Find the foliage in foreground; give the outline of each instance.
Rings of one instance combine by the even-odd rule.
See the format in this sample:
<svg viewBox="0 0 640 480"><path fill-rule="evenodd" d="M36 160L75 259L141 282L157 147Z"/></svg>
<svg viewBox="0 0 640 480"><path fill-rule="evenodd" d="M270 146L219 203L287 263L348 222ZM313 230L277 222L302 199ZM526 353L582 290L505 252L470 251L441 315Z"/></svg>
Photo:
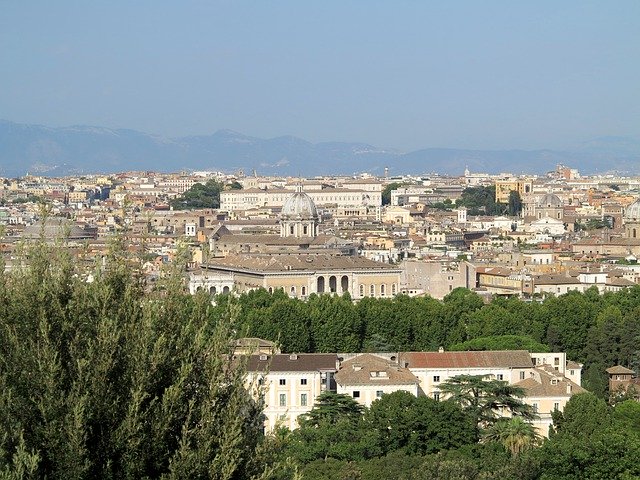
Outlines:
<svg viewBox="0 0 640 480"><path fill-rule="evenodd" d="M460 422L466 411L451 401L438 402L424 397L418 399L405 392L395 392L375 401L359 422L344 424L342 437L351 438L351 444L361 445L365 438L357 429L366 429L370 437L365 444L379 447L375 449L350 448L330 450L335 446L321 440L328 431L322 423L312 426L306 425L288 435L285 444L301 465L305 480L322 480L345 479L374 480L389 478L408 480L540 480L564 479L573 480L627 480L640 477L640 465L637 460L640 450L640 402L627 401L611 407L590 393L576 395L569 402L563 414L556 413L556 429L548 440L542 442L522 416L498 420L483 433L480 443L474 433L474 421L472 417ZM333 417L333 425L340 424L340 413ZM329 448L323 452L316 450L323 445ZM316 457L308 456L309 452L316 452ZM353 421L354 411L347 414ZM421 448L414 448L418 440ZM457 409L458 415L451 415Z"/></svg>
<svg viewBox="0 0 640 480"><path fill-rule="evenodd" d="M96 271L92 283L83 280L63 251L41 246L29 253L29 266L6 275L0 267L0 478L216 478L223 479L268 478L272 461L262 437L262 407L245 388L243 367L231 363L233 315L213 316L209 298L184 295L180 277L170 276L157 293L147 293L125 264L112 257L105 271Z"/></svg>

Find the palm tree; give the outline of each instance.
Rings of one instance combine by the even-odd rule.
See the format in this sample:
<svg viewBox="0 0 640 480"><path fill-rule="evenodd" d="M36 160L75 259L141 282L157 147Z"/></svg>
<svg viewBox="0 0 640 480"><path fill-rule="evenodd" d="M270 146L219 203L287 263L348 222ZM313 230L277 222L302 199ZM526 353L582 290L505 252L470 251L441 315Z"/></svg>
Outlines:
<svg viewBox="0 0 640 480"><path fill-rule="evenodd" d="M532 424L527 422L521 417L513 417L499 420L484 432L483 440L487 442L495 441L500 443L515 456L521 452L537 445L541 442L542 437L537 433L535 428Z"/></svg>

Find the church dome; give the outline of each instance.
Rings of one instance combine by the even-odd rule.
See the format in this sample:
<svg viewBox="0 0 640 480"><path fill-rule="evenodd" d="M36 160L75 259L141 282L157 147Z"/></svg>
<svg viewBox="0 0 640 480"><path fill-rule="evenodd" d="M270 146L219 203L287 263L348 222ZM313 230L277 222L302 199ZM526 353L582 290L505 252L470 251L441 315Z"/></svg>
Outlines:
<svg viewBox="0 0 640 480"><path fill-rule="evenodd" d="M297 187L296 192L286 199L282 208L281 214L282 218L311 219L316 219L318 216L317 208L312 198L307 194L302 191L301 187Z"/></svg>
<svg viewBox="0 0 640 480"><path fill-rule="evenodd" d="M547 193L539 198L537 204L538 202L538 207L545 208L561 208L563 204L561 199L556 195L552 193Z"/></svg>
<svg viewBox="0 0 640 480"><path fill-rule="evenodd" d="M625 209L624 216L624 220L627 221L636 222L640 221L640 199L638 199L630 205Z"/></svg>

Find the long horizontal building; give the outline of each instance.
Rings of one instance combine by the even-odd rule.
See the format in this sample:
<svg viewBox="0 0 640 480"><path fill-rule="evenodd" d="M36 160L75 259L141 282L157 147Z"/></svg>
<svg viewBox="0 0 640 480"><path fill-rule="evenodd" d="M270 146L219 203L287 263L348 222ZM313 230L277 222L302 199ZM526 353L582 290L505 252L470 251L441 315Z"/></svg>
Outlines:
<svg viewBox="0 0 640 480"><path fill-rule="evenodd" d="M264 387L265 403L266 429L271 430L279 424L292 429L297 428L299 415L307 413L313 408L320 393L327 391L349 395L363 406L370 407L373 402L384 395L401 390L416 396L428 396L440 401L447 397L439 388L447 380L458 375L474 375L489 380L499 380L523 389L525 395L523 399L539 416L532 422L540 434L546 436L552 423L552 414L555 410L562 411L571 396L586 391L580 386L582 365L567 360L565 353L532 353L522 350L500 351L436 352L361 353L285 354L266 350L248 357L248 380Z"/></svg>
<svg viewBox="0 0 640 480"><path fill-rule="evenodd" d="M228 211L244 210L265 207L282 207L291 196L292 192L290 189L265 189L252 188L248 189L223 191L220 195L220 209ZM340 188L329 187L317 190L307 190L306 192L316 205L321 207L330 206L344 207L377 206L382 206L382 192L353 188Z"/></svg>
<svg viewBox="0 0 640 480"><path fill-rule="evenodd" d="M189 286L192 293L201 288L215 294L232 290L240 293L262 288L271 292L282 288L290 297L305 298L311 294L334 293L340 294L348 292L354 299L369 297L381 298L395 296L399 291L401 269L391 265L356 256L323 254L287 253L283 254L242 254L216 258L203 265L200 271L192 273Z"/></svg>

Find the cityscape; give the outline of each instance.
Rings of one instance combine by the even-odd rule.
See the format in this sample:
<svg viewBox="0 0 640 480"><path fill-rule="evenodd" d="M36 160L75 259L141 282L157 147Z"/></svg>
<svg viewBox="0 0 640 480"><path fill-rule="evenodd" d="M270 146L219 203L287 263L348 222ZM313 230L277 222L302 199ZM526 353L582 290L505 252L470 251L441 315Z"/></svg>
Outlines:
<svg viewBox="0 0 640 480"><path fill-rule="evenodd" d="M469 480L640 479L640 152L638 88L639 4L514 4L503 2L350 3L253 5L243 2L76 5L64 0L57 5L9 5L0 30L0 58L12 67L0 96L0 406L0 477L10 479L65 478L143 478L255 480Z"/></svg>

